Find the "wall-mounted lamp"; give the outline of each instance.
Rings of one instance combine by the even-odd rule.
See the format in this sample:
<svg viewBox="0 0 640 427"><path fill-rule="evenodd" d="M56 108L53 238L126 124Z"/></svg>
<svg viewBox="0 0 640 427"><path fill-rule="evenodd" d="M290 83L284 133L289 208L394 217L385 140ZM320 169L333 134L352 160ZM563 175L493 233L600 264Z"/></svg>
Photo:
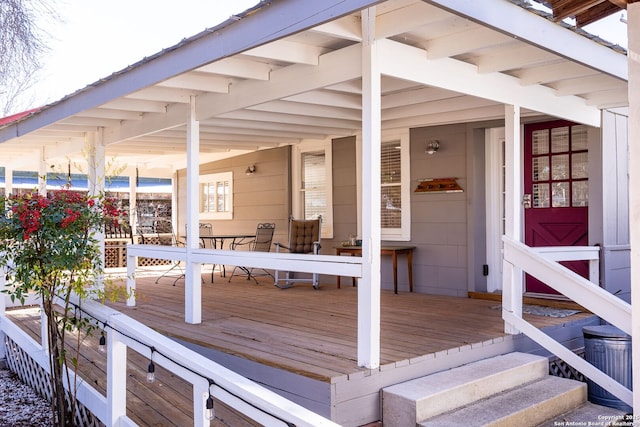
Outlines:
<svg viewBox="0 0 640 427"><path fill-rule="evenodd" d="M249 165L245 171L246 176L247 175L251 175L255 173L256 171L257 170L255 165Z"/></svg>
<svg viewBox="0 0 640 427"><path fill-rule="evenodd" d="M433 140L429 141L426 147L425 151L428 155L432 155L436 153L440 147L440 144L438 140Z"/></svg>

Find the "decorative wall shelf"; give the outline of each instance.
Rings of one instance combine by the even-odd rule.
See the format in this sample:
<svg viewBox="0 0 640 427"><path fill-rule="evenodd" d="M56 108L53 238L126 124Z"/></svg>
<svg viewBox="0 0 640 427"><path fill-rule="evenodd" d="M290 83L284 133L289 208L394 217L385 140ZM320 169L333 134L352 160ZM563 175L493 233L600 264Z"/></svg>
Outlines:
<svg viewBox="0 0 640 427"><path fill-rule="evenodd" d="M457 178L426 178L422 179L418 179L419 183L414 192L423 192L428 193L435 192L456 193L463 192L463 190L457 182Z"/></svg>

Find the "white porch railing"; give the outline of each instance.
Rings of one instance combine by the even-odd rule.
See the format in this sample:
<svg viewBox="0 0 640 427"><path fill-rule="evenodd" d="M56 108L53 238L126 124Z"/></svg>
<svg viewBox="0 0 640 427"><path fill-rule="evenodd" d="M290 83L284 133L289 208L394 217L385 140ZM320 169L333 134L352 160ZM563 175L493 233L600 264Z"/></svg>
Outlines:
<svg viewBox="0 0 640 427"><path fill-rule="evenodd" d="M531 248L503 235L505 271L521 271L529 274L587 309L631 336L631 305L601 288L595 284L564 267L555 261L588 259L593 261L593 254L597 249L580 248L572 254L567 254L567 247L556 250L552 248ZM633 406L633 394L630 390L550 337L522 318L522 290L517 288L521 282L505 280L503 292L505 297L503 301L503 320L532 339L576 369L593 381L629 405ZM520 301L516 300L516 295L520 295Z"/></svg>
<svg viewBox="0 0 640 427"><path fill-rule="evenodd" d="M275 426L317 426L338 427L335 423L284 398L161 335L124 314L92 301L83 301L81 307L83 312L97 320L107 331L107 395L103 396L86 382L79 381L78 400L107 426L136 426L135 422L126 416L127 348L153 359L153 363L161 366L193 385L193 425L198 427L210 425L205 416L205 405L209 394L262 425ZM21 347L45 372L50 372L45 348L31 338L8 318L3 311L0 315L0 331Z"/></svg>
<svg viewBox="0 0 640 427"><path fill-rule="evenodd" d="M315 255L288 253L240 251L234 250L220 250L163 246L157 245L127 245L127 289L131 296L127 302L130 307L135 305L135 279L136 257L143 257L170 260L186 261L188 249L190 253L190 262L197 265L202 264L208 264L240 266L287 271L302 272L351 277L362 277L362 258L331 255ZM189 288L195 284L186 282L185 289L186 294L190 292ZM190 317L188 312L185 317Z"/></svg>

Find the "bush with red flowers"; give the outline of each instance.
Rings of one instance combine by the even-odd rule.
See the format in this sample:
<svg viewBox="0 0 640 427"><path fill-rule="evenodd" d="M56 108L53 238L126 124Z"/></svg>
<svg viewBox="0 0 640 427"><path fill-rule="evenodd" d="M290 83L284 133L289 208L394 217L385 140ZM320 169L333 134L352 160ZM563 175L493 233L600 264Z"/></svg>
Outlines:
<svg viewBox="0 0 640 427"><path fill-rule="evenodd" d="M107 221L127 221L126 215L112 199L90 196L65 188L51 192L46 196L33 192L20 195L8 195L0 198L0 266L6 270L6 286L2 291L10 296L13 301L18 300L24 303L25 297L31 292L39 297L46 317L50 360L54 415L57 426L74 425L75 394L73 390L65 392L63 384L70 379L66 366L70 362L77 361L77 357L68 357L65 340L67 332L78 326L77 309L71 303L71 297L74 293L82 299L97 295L101 292L95 285L103 270L101 251L97 237ZM68 405L65 400L70 398L73 404Z"/></svg>

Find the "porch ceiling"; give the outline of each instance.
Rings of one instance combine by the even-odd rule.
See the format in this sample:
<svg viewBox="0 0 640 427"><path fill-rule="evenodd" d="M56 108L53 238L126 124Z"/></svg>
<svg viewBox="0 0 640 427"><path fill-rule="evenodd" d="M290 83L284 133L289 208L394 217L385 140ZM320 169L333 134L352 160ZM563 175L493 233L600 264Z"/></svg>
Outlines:
<svg viewBox="0 0 640 427"><path fill-rule="evenodd" d="M199 34L70 95L57 102L0 127L0 165L17 169L37 170L41 152L49 165L83 161L86 135L102 128L107 158L116 158L121 167L138 168L149 176L167 175L186 164L186 123L190 96L196 96L196 110L200 125L200 155L203 162L251 151L298 143L304 140L355 135L361 131L361 21L359 11L318 19L320 23L299 31L283 27L281 14L287 5L297 13L312 6L313 0L283 1L258 6L212 29ZM498 2L489 17L479 8L461 6L454 0L390 0L377 4L376 36L382 61L382 129L402 128L504 118L504 103L520 105L524 117L555 116L593 125L599 124L599 108L628 105L625 53L585 34L570 30L515 0Z"/></svg>

